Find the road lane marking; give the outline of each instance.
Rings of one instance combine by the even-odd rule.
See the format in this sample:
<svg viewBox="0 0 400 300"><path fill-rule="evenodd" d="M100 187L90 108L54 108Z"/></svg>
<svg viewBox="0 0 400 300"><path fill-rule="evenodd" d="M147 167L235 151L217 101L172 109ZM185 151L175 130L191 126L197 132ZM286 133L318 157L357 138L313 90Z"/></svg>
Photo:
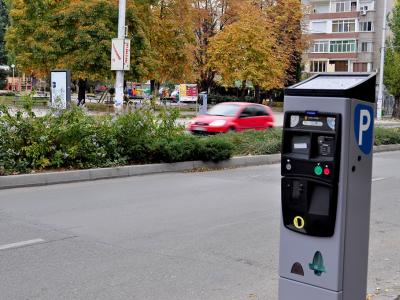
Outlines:
<svg viewBox="0 0 400 300"><path fill-rule="evenodd" d="M378 178L374 178L373 177L372 182L384 180L387 178L380 177Z"/></svg>
<svg viewBox="0 0 400 300"><path fill-rule="evenodd" d="M0 246L0 250L4 250L8 249L21 247L35 244L44 242L44 240L42 239L32 239L34 240L30 240L13 243L9 244L3 245Z"/></svg>

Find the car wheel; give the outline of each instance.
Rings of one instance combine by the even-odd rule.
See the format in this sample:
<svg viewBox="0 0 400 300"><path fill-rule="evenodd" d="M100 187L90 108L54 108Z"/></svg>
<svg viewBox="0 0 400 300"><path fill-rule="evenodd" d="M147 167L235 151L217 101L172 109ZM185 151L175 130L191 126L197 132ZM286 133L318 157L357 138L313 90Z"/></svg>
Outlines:
<svg viewBox="0 0 400 300"><path fill-rule="evenodd" d="M237 130L233 127L230 127L227 132L228 133L235 133L236 131Z"/></svg>

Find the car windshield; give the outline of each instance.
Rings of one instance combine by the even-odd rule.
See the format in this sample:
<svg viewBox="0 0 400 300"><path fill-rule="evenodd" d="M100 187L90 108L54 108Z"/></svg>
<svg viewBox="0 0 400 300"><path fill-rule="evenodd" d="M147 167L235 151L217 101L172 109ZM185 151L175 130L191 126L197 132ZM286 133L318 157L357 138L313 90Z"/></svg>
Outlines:
<svg viewBox="0 0 400 300"><path fill-rule="evenodd" d="M208 115L221 116L231 117L236 115L240 108L240 106L235 104L218 104L210 109L207 113Z"/></svg>

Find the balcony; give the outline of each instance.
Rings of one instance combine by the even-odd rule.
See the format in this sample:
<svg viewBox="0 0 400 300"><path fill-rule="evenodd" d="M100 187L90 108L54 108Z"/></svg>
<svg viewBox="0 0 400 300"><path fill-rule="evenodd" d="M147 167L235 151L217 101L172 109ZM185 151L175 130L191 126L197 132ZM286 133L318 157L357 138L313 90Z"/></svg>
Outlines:
<svg viewBox="0 0 400 300"><path fill-rule="evenodd" d="M344 53L307 53L308 60L309 59L357 59L358 57L358 53L356 52L348 52Z"/></svg>
<svg viewBox="0 0 400 300"><path fill-rule="evenodd" d="M358 39L360 34L360 32L339 32L335 33L310 33L309 36L311 40L330 39Z"/></svg>
<svg viewBox="0 0 400 300"><path fill-rule="evenodd" d="M311 20L315 20L334 19L339 19L354 18L358 18L360 14L360 12L358 11L349 11L347 12L339 12L319 13L312 13L309 15L309 19Z"/></svg>

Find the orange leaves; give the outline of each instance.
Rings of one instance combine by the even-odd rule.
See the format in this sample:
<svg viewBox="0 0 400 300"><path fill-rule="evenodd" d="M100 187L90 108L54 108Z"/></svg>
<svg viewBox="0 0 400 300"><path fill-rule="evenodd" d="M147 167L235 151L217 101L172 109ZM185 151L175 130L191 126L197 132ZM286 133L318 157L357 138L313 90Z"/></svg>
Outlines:
<svg viewBox="0 0 400 300"><path fill-rule="evenodd" d="M288 0L286 4L265 6L266 2L260 3L253 1L242 1L237 5L238 11L238 20L231 24L225 27L225 29L212 38L208 52L210 59L208 66L216 70L218 74L222 76L222 82L226 85L232 86L236 80L245 81L251 81L253 85L260 86L265 89L281 88L284 84L286 79L286 72L290 64L290 59L293 52L298 50L291 41L293 37L290 33L294 32L296 23L289 20L292 16L289 9L292 0Z"/></svg>
<svg viewBox="0 0 400 300"><path fill-rule="evenodd" d="M150 41L153 57L153 69L150 73L151 78L160 82L167 81L179 83L180 82L191 81L195 79L193 75L193 57L194 37L193 30L194 26L192 8L189 0L173 0L167 1L160 1L152 7L151 14L151 30Z"/></svg>

